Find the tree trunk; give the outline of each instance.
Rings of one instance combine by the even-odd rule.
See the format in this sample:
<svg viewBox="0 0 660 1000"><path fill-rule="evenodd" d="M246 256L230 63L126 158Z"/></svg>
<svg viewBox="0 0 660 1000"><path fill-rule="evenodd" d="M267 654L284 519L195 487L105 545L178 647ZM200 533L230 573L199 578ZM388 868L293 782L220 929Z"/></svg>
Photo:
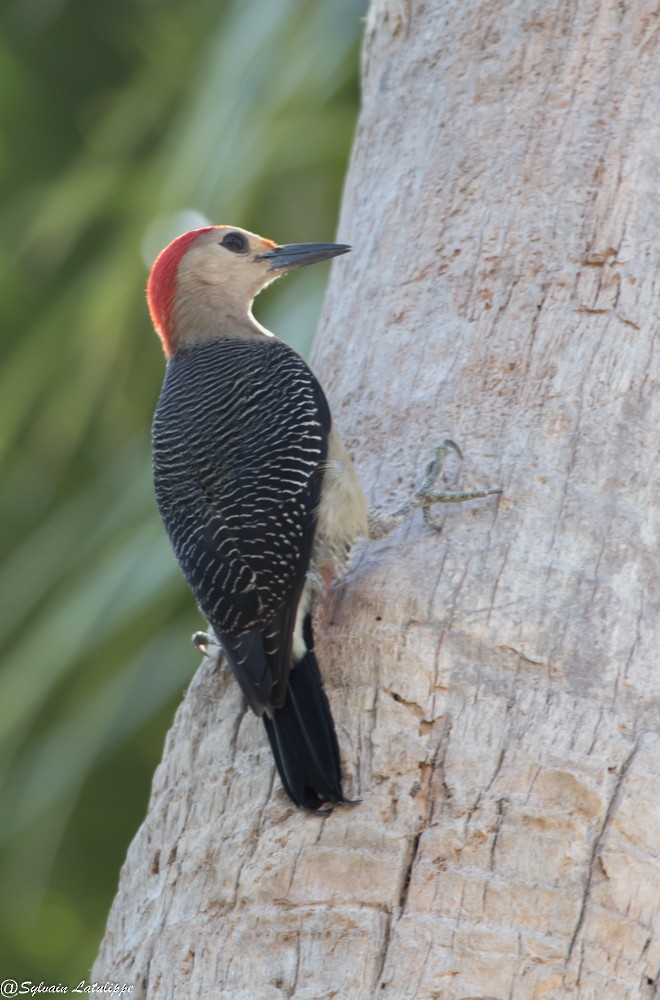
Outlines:
<svg viewBox="0 0 660 1000"><path fill-rule="evenodd" d="M246 710L227 669L203 665L177 714L154 784L148 816L130 848L94 977L135 983L134 997L251 998L458 998L624 1000L660 996L660 717L658 551L659 364L660 21L655 3L612 0L375 0L366 27L363 104L338 234L355 249L334 271L313 362L373 503L390 507L416 487L436 444L449 435L465 452L460 485L503 485L504 496L443 509L444 531L434 534L418 513L386 540L361 548L348 580L331 593L319 620L317 651L338 725L348 792L362 801L322 819L292 809L275 777L262 726Z"/></svg>

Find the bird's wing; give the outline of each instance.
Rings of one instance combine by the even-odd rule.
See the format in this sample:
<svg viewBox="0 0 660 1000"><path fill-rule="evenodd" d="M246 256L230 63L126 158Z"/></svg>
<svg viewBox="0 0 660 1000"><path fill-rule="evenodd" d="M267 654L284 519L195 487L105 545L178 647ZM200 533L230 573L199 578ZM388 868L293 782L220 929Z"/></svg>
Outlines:
<svg viewBox="0 0 660 1000"><path fill-rule="evenodd" d="M232 666L252 707L259 711L270 703L273 684L285 690L296 610L311 556L330 422L327 404L317 381L300 357L280 342L249 342L230 340L207 343L172 356L154 420L154 476L159 507L178 560L201 609L225 647Z"/></svg>

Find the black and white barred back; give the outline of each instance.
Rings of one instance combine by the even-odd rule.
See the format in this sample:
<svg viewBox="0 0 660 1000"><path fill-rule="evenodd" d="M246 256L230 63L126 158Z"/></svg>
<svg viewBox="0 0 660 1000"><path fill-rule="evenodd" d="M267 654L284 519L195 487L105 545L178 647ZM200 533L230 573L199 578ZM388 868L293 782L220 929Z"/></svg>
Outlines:
<svg viewBox="0 0 660 1000"><path fill-rule="evenodd" d="M331 418L321 387L305 363L292 349L278 340L252 341L230 339L205 342L171 356L153 422L154 481L158 506L179 563L205 617L217 632L238 637L266 624L301 586L310 561L314 532L314 513L318 504Z"/></svg>
<svg viewBox="0 0 660 1000"><path fill-rule="evenodd" d="M331 422L325 397L313 374L297 354L278 340L248 341L229 339L212 341L178 351L170 358L153 425L154 480L158 505L176 555L201 610L217 636L251 709L262 716L282 783L293 802L314 811L343 800L339 749L330 707L313 650L312 624L308 611L297 624L296 615L312 553ZM304 650L293 670L293 629L302 629Z"/></svg>

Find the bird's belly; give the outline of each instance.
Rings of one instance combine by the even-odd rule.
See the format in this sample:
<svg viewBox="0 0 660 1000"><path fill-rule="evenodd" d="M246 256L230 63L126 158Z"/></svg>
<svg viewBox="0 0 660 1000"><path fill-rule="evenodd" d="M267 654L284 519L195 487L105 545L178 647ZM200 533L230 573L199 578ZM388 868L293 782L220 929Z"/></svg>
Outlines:
<svg viewBox="0 0 660 1000"><path fill-rule="evenodd" d="M322 575L327 584L332 576L342 575L346 568L351 549L358 539L368 535L367 504L351 460L334 427L330 433L328 443L328 455L325 470L322 494L319 508L312 563L313 568Z"/></svg>

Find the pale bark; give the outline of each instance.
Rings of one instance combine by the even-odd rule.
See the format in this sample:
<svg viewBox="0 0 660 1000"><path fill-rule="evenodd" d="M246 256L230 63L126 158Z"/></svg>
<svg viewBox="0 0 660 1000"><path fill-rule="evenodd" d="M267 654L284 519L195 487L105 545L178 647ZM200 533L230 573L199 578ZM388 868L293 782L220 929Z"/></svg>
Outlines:
<svg viewBox="0 0 660 1000"><path fill-rule="evenodd" d="M439 440L453 437L466 453L461 485L501 484L505 496L445 509L445 531L433 535L418 514L388 539L361 550L350 577L322 609L317 649L338 726L349 793L363 801L322 819L292 809L278 784L260 723L245 711L235 682L206 663L192 683L170 733L145 822L130 849L94 975L137 984L133 996L215 998L458 998L624 1000L657 996L660 961L660 671L658 522L660 237L660 21L655 3L602 0L381 0L372 5L366 28L363 103L338 234L356 248L335 269L313 361L372 501L393 504L412 490Z"/></svg>

